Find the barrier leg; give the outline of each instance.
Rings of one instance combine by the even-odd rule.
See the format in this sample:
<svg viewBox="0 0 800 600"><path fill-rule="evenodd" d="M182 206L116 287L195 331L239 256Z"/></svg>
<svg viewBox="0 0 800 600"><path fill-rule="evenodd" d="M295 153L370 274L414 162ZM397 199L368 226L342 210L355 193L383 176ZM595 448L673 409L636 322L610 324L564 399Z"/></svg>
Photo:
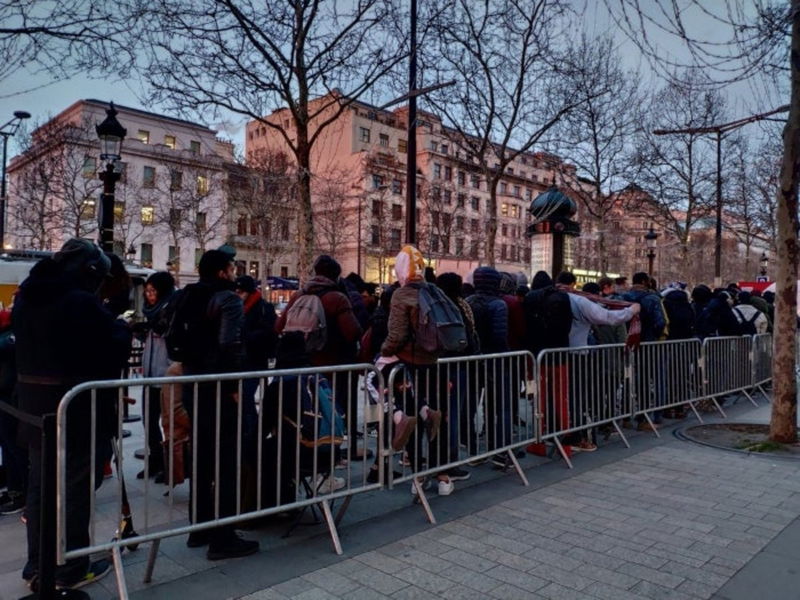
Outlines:
<svg viewBox="0 0 800 600"><path fill-rule="evenodd" d="M422 481L418 478L413 478L413 484L417 493L417 498L422 505L430 524L435 525L436 521L429 504L423 488Z"/></svg>
<svg viewBox="0 0 800 600"><path fill-rule="evenodd" d="M153 541L151 545L148 557L148 560L143 580L143 583L150 583L152 580L152 576L160 545L160 539L158 539Z"/></svg>
<svg viewBox="0 0 800 600"><path fill-rule="evenodd" d="M764 397L767 402L769 402L770 398L766 392L765 389L762 384L758 384L760 385L756 386L757 388Z"/></svg>
<svg viewBox="0 0 800 600"><path fill-rule="evenodd" d="M335 519L335 524L338 526L345 514L348 509L353 496L347 496L342 503L342 504L337 512Z"/></svg>
<svg viewBox="0 0 800 600"><path fill-rule="evenodd" d="M700 414L695 405L695 402L689 402L690 407L694 413L700 424L703 424L704 422Z"/></svg>
<svg viewBox="0 0 800 600"><path fill-rule="evenodd" d="M329 502L328 500L323 500L320 504L323 513L331 536L335 551L338 555L342 555L343 552L335 523L332 514Z"/></svg>
<svg viewBox="0 0 800 600"><path fill-rule="evenodd" d="M521 480L524 486L529 486L529 482L516 457L513 450L509 449L507 452L510 462L513 466Z"/></svg>
<svg viewBox="0 0 800 600"><path fill-rule="evenodd" d="M568 457L562 444L558 437L553 438L556 447L558 450L560 455L564 459L566 464L569 469L573 469L573 465L569 457Z"/></svg>
<svg viewBox="0 0 800 600"><path fill-rule="evenodd" d="M726 414L719 403L716 398L712 396L711 399L716 408L723 418L727 418Z"/></svg>
<svg viewBox="0 0 800 600"><path fill-rule="evenodd" d="M755 407L759 406L752 396L748 391L744 390L741 391Z"/></svg>
<svg viewBox="0 0 800 600"><path fill-rule="evenodd" d="M119 599L122 600L128 600L128 594L122 561L120 549L117 545L112 550L112 555Z"/></svg>
<svg viewBox="0 0 800 600"><path fill-rule="evenodd" d="M659 437L660 439L660 434L658 430L647 412L644 412L643 415L648 424L649 424L652 431L658 439Z"/></svg>
<svg viewBox="0 0 800 600"><path fill-rule="evenodd" d="M612 423L615 429L623 442L627 448L630 448L631 446L618 423L616 419L615 418L612 422Z"/></svg>

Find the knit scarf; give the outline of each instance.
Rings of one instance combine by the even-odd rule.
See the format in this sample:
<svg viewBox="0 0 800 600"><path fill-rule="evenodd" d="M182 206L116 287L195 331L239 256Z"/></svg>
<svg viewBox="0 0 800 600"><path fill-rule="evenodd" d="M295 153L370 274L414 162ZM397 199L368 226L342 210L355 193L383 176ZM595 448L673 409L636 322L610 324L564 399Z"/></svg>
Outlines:
<svg viewBox="0 0 800 600"><path fill-rule="evenodd" d="M627 301L613 299L572 289L568 286L561 284L555 286L560 290L572 294L582 296L611 310L620 310L635 304ZM641 322L638 313L628 323L628 336L626 340L626 350L631 351L638 349L641 341Z"/></svg>
<svg viewBox="0 0 800 600"><path fill-rule="evenodd" d="M247 299L244 304L244 314L248 314L252 307L261 300L262 296L260 291L256 290L248 295Z"/></svg>

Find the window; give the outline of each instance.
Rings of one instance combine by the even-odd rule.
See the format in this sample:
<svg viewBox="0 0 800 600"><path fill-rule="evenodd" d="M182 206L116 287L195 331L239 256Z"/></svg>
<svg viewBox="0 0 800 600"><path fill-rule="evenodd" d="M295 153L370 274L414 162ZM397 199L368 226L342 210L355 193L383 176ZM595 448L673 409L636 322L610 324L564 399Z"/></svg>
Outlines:
<svg viewBox="0 0 800 600"><path fill-rule="evenodd" d="M477 189L481 188L480 187L480 181L478 176L476 175L471 175L471 184L472 188Z"/></svg>
<svg viewBox="0 0 800 600"><path fill-rule="evenodd" d="M445 166L444 171L444 179L448 181L452 181L452 168L449 166Z"/></svg>
<svg viewBox="0 0 800 600"><path fill-rule="evenodd" d="M452 194L451 190L444 190L443 195L443 201L445 205L451 205L452 201Z"/></svg>
<svg viewBox="0 0 800 600"><path fill-rule="evenodd" d="M377 225L373 225L371 228L371 245L380 245L380 227Z"/></svg>
<svg viewBox="0 0 800 600"><path fill-rule="evenodd" d="M521 197L521 187L517 185L516 185L514 186L513 187L513 195L518 198Z"/></svg>
<svg viewBox="0 0 800 600"><path fill-rule="evenodd" d="M259 261L250 261L249 266L249 275L254 278L258 278L259 276Z"/></svg>
<svg viewBox="0 0 800 600"><path fill-rule="evenodd" d="M436 179L441 179L442 175L442 169L440 164L434 163L434 167L433 172L435 180Z"/></svg>
<svg viewBox="0 0 800 600"><path fill-rule="evenodd" d="M450 213L444 212L442 214L442 225L443 229L447 231L450 228L452 220L452 216Z"/></svg>
<svg viewBox="0 0 800 600"><path fill-rule="evenodd" d="M143 177L142 186L145 188L151 188L155 187L155 168L150 166L143 166Z"/></svg>
<svg viewBox="0 0 800 600"><path fill-rule="evenodd" d="M201 148L200 142L195 140L191 140L193 141L190 141L190 152L194 154L200 154Z"/></svg>
<svg viewBox="0 0 800 600"><path fill-rule="evenodd" d="M525 193L525 198L527 201L531 201L532 199L532 191L530 188L526 188Z"/></svg>
<svg viewBox="0 0 800 600"><path fill-rule="evenodd" d="M178 247L170 245L168 248L168 258L167 265L173 265L177 266L180 261L180 255Z"/></svg>
<svg viewBox="0 0 800 600"><path fill-rule="evenodd" d="M514 169L510 167L507 168L507 173L510 174L514 175Z"/></svg>
<svg viewBox="0 0 800 600"><path fill-rule="evenodd" d="M440 237L441 248L441 252L446 254L449 253L450 243L450 239L448 235L444 235Z"/></svg>
<svg viewBox="0 0 800 600"><path fill-rule="evenodd" d="M504 182L500 182L499 186L499 190L501 194L506 195L507 193L507 184Z"/></svg>
<svg viewBox="0 0 800 600"><path fill-rule="evenodd" d="M456 238L455 247L455 254L461 256L464 252L464 239L462 238Z"/></svg>
<svg viewBox="0 0 800 600"><path fill-rule="evenodd" d="M403 192L403 185L401 180L395 179L392 182L392 193L397 194L402 194Z"/></svg>
<svg viewBox="0 0 800 600"><path fill-rule="evenodd" d="M141 208L141 224L146 226L153 225L154 221L155 212L154 207L150 205L146 205Z"/></svg>
<svg viewBox="0 0 800 600"><path fill-rule="evenodd" d="M195 248L195 268L199 267L200 258L201 259L204 252L204 248Z"/></svg>
<svg viewBox="0 0 800 600"><path fill-rule="evenodd" d="M96 159L93 157L86 156L84 160L82 168L82 176L85 178L90 179L95 177L97 172Z"/></svg>
<svg viewBox="0 0 800 600"><path fill-rule="evenodd" d="M501 227L501 235L505 237L508 236L508 228L506 224L503 224Z"/></svg>
<svg viewBox="0 0 800 600"><path fill-rule="evenodd" d="M471 232L474 233L479 233L480 229L480 224L478 219L471 219Z"/></svg>
<svg viewBox="0 0 800 600"><path fill-rule="evenodd" d="M431 220L432 224L434 227L438 227L440 222L439 218L439 214L441 214L437 211L432 211L431 214Z"/></svg>
<svg viewBox="0 0 800 600"><path fill-rule="evenodd" d="M96 201L91 198L87 198L83 200L81 207L80 218L83 220L87 220L96 218Z"/></svg>
<svg viewBox="0 0 800 600"><path fill-rule="evenodd" d="M477 240L473 240L470 245L470 257L473 259L477 259L479 254L479 243Z"/></svg>
<svg viewBox="0 0 800 600"><path fill-rule="evenodd" d="M399 250L401 243L401 229L392 229L390 232L390 250L392 251Z"/></svg>
<svg viewBox="0 0 800 600"><path fill-rule="evenodd" d="M114 205L114 217L116 221L120 220L124 217L125 209L125 205L124 201L115 200ZM124 248L123 251L124 254Z"/></svg>
<svg viewBox="0 0 800 600"><path fill-rule="evenodd" d="M432 187L431 192L431 197L433 201L437 202L437 203L441 201L441 189L438 187Z"/></svg>
<svg viewBox="0 0 800 600"><path fill-rule="evenodd" d="M380 142L380 146L383 147L389 147L389 135L387 134L381 133L379 136Z"/></svg>
<svg viewBox="0 0 800 600"><path fill-rule="evenodd" d="M279 223L280 231L280 239L285 241L289 239L289 218L282 218Z"/></svg>
<svg viewBox="0 0 800 600"><path fill-rule="evenodd" d="M182 171L170 170L170 189L174 191L182 189Z"/></svg>
<svg viewBox="0 0 800 600"><path fill-rule="evenodd" d="M128 164L125 162L117 162L117 166L119 170L120 176L119 182L123 184L127 182L127 168Z"/></svg>
<svg viewBox="0 0 800 600"><path fill-rule="evenodd" d="M512 217L516 218L520 218L521 216L521 208L517 205L512 205Z"/></svg>
<svg viewBox="0 0 800 600"><path fill-rule="evenodd" d="M458 185L465 185L466 181L466 176L465 172L461 171L458 171L457 176L457 181Z"/></svg>
<svg viewBox="0 0 800 600"><path fill-rule="evenodd" d="M509 205L506 203L502 203L501 206L501 215L504 216L508 216L509 214Z"/></svg>
<svg viewBox="0 0 800 600"><path fill-rule="evenodd" d="M382 176L374 174L372 176L372 188L375 189L380 189L383 184L383 180Z"/></svg>
<svg viewBox="0 0 800 600"><path fill-rule="evenodd" d="M502 243L501 248L501 260L507 260L507 245Z"/></svg>
<svg viewBox="0 0 800 600"><path fill-rule="evenodd" d="M359 127L359 140L365 143L369 143L371 138L371 133L369 128Z"/></svg>
<svg viewBox="0 0 800 600"><path fill-rule="evenodd" d="M140 259L142 266L147 267L152 267L153 261L153 245L150 243L142 243L140 246Z"/></svg>
<svg viewBox="0 0 800 600"><path fill-rule="evenodd" d="M466 203L466 194L460 193L457 196L457 208L464 208Z"/></svg>
<svg viewBox="0 0 800 600"><path fill-rule="evenodd" d="M150 138L150 132L146 130L142 130L140 129L137 133L136 138L140 141L145 144L149 144Z"/></svg>
<svg viewBox="0 0 800 600"><path fill-rule="evenodd" d="M449 146L446 144L441 144L441 148L440 149L441 153L447 155L449 150Z"/></svg>
<svg viewBox="0 0 800 600"><path fill-rule="evenodd" d="M471 198L471 208L476 211L480 211L480 198L473 196Z"/></svg>
<svg viewBox="0 0 800 600"><path fill-rule="evenodd" d="M209 184L208 177L201 175L197 176L196 189L197 194L204 195L208 193L209 189Z"/></svg>
<svg viewBox="0 0 800 600"><path fill-rule="evenodd" d="M255 236L259 234L258 228L259 223L259 219L254 218L250 218L250 235Z"/></svg>
<svg viewBox="0 0 800 600"><path fill-rule="evenodd" d="M244 236L242 235L247 235L247 220L248 222L247 216L240 216L237 223L237 235Z"/></svg>
<svg viewBox="0 0 800 600"><path fill-rule="evenodd" d="M281 266L280 269L280 277L285 278L289 276L288 266Z"/></svg>
<svg viewBox="0 0 800 600"><path fill-rule="evenodd" d="M175 150L177 145L176 141L176 137L172 135L165 135L164 138L164 145L171 149Z"/></svg>
<svg viewBox="0 0 800 600"><path fill-rule="evenodd" d="M202 231L206 230L207 216L207 212L197 212L195 222L197 230Z"/></svg>
<svg viewBox="0 0 800 600"><path fill-rule="evenodd" d="M402 139L398 139L398 152L403 153L407 153L407 140Z"/></svg>
<svg viewBox="0 0 800 600"><path fill-rule="evenodd" d="M438 148L438 144L436 141L432 140L430 142L430 150L434 152L437 152Z"/></svg>
<svg viewBox="0 0 800 600"><path fill-rule="evenodd" d="M382 214L382 200L372 200L372 216L376 218L380 218Z"/></svg>
<svg viewBox="0 0 800 600"><path fill-rule="evenodd" d="M465 226L465 217L463 216L457 216L456 219L456 231L463 231Z"/></svg>
<svg viewBox="0 0 800 600"><path fill-rule="evenodd" d="M169 224L172 229L177 229L181 227L182 213L181 209L171 208L169 211Z"/></svg>
<svg viewBox="0 0 800 600"><path fill-rule="evenodd" d="M398 204L393 204L392 207L392 219L396 221L398 221L402 219L402 205Z"/></svg>
<svg viewBox="0 0 800 600"><path fill-rule="evenodd" d="M431 238L431 251L435 253L439 252L439 236L437 235L432 235Z"/></svg>

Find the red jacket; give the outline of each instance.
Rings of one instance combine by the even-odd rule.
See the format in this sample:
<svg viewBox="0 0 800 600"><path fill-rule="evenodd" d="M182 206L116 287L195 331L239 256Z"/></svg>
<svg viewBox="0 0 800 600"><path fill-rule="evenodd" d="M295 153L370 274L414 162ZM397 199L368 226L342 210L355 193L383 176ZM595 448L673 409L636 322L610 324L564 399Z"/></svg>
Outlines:
<svg viewBox="0 0 800 600"><path fill-rule="evenodd" d="M310 357L312 366L328 366L355 363L357 354L357 342L361 337L363 332L361 327L354 315L351 303L347 296L341 292L335 282L323 276L315 276L306 283L302 290L295 292L282 312L275 325L275 329L278 334L282 333L285 327L288 312L294 303L301 295L310 293L319 294L326 318L327 336L325 348L318 352L313 353Z"/></svg>
<svg viewBox="0 0 800 600"><path fill-rule="evenodd" d="M505 295L501 297L508 307L508 346L511 351L524 350L526 346L525 344L526 322L523 306L523 300L519 297L515 295Z"/></svg>

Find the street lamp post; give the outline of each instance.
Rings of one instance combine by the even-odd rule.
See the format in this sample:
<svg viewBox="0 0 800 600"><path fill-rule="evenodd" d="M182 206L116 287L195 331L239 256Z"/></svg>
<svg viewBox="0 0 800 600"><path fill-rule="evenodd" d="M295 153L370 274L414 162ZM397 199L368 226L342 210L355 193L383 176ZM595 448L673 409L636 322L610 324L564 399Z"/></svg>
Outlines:
<svg viewBox="0 0 800 600"><path fill-rule="evenodd" d="M0 183L0 250L4 249L5 235L6 193L7 193L6 174L7 150L8 139L16 134L22 120L30 118L30 113L23 111L14 111L13 118L0 128L0 134L3 138L2 171L2 180Z"/></svg>
<svg viewBox="0 0 800 600"><path fill-rule="evenodd" d="M648 274L651 278L653 276L654 264L656 253L655 251L658 234L653 230L652 223L648 231L644 236L647 248L648 270Z"/></svg>
<svg viewBox="0 0 800 600"><path fill-rule="evenodd" d="M100 160L106 162L105 170L100 173L100 178L103 182L103 189L99 219L100 236L99 243L103 251L111 253L114 249L114 220L115 186L121 175L117 167L121 157L121 146L127 132L116 118L117 113L112 101L106 112L106 118L101 124L96 126L97 135L100 140L101 149Z"/></svg>
<svg viewBox="0 0 800 600"><path fill-rule="evenodd" d="M768 259L766 252L763 252L760 261L760 274L765 281L767 277Z"/></svg>

